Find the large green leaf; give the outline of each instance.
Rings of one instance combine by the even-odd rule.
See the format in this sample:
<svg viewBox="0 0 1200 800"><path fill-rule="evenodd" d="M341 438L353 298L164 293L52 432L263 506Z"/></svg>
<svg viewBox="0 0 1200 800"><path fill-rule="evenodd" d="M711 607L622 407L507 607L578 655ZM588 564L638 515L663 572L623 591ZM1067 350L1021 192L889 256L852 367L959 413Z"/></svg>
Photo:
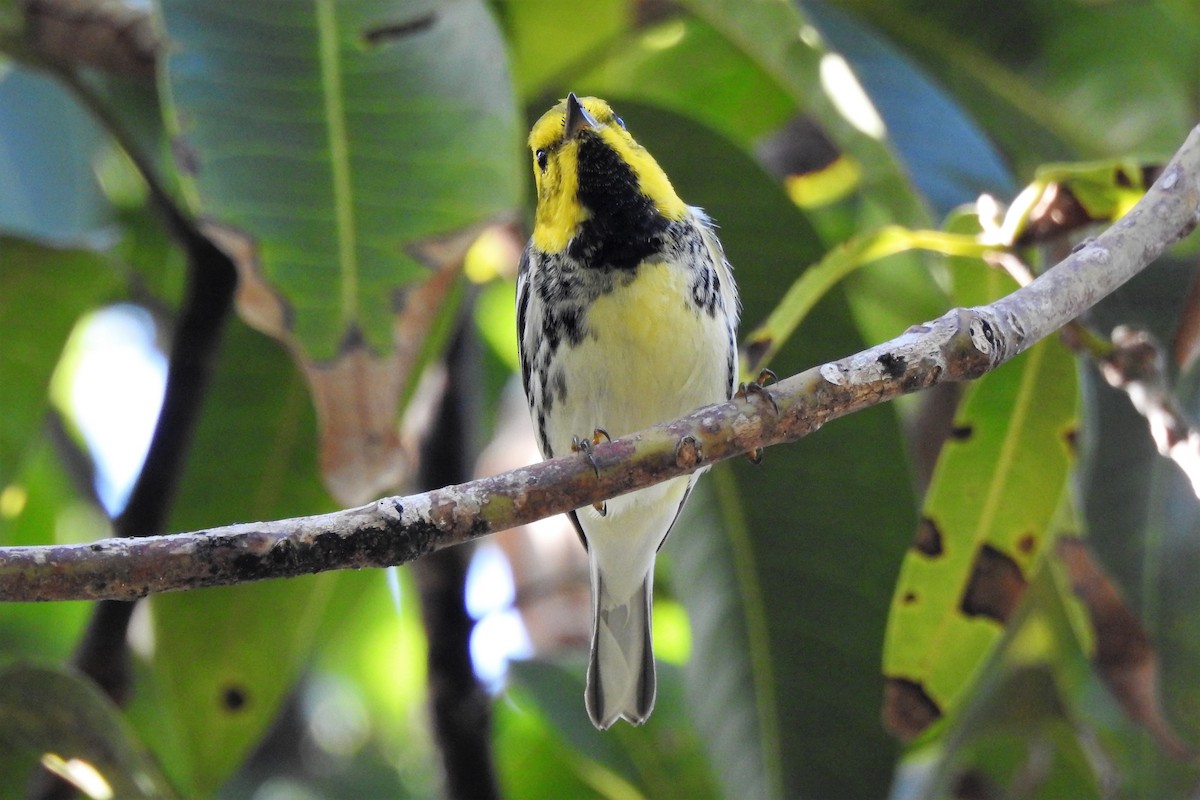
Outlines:
<svg viewBox="0 0 1200 800"><path fill-rule="evenodd" d="M196 206L254 240L261 272L294 314L289 326L304 354L320 362L335 357L349 331L356 328L374 352L390 352L397 291L429 275L415 248L424 241L448 236L512 207L519 191L518 131L501 41L484 5L470 0L441 4L425 1L288 4L163 0L162 12L172 43L164 79L179 146L185 149Z"/></svg>
<svg viewBox="0 0 1200 800"><path fill-rule="evenodd" d="M1000 644L989 656L970 695L949 716L944 735L913 752L907 768L900 772L896 794L922 800L947 797L960 785L980 786L986 792L1050 800L1063 797L1100 798L1107 776L1103 759L1107 756L1086 718L1113 714L1113 701L1101 688L1079 644L1064 597L1070 590L1054 580L1046 560L1033 576L1022 606Z"/></svg>
<svg viewBox="0 0 1200 800"><path fill-rule="evenodd" d="M683 677L677 666L659 663L659 691L654 714L644 727L638 728L623 725L606 732L596 730L582 712L581 673L550 664L530 661L510 664L510 678L521 694L528 695L581 757L575 769L583 778L592 780L600 795L619 797L621 793L605 788L604 775L617 776L612 785L626 783L646 797L680 796L699 799L716 796L709 770L698 741L687 725L689 705L683 690Z"/></svg>
<svg viewBox="0 0 1200 800"><path fill-rule="evenodd" d="M517 117L504 48L495 24L481 0L436 3L429 0L248 4L233 0L163 0L162 11L172 45L164 74L170 115L195 206L213 220L212 234L234 257L240 272L239 311L255 326L287 343L309 380L322 429L321 467L331 491L346 505L396 488L408 475L408 457L396 433L396 419L454 310L456 265L475 227L511 210L520 194Z"/></svg>
<svg viewBox="0 0 1200 800"><path fill-rule="evenodd" d="M1069 473L1076 401L1074 359L1059 342L1046 341L992 375L972 384L954 421L954 433L943 447L924 506L916 541L905 558L889 621L883 669L892 687L886 713L899 730L910 735L957 703L1001 633L1052 533L1051 523Z"/></svg>
<svg viewBox="0 0 1200 800"><path fill-rule="evenodd" d="M557 800L561 798L608 798L612 800L643 800L644 794L621 773L575 749L543 712L544 707L520 684L506 690L506 701L494 705L495 733L493 737L499 779L506 796L526 798L530 800ZM570 693L577 705L579 682L572 680ZM538 675L539 683L546 677Z"/></svg>
<svg viewBox="0 0 1200 800"><path fill-rule="evenodd" d="M1196 60L1200 47L1200 9L1192 2L1159 2L1143 4L1114 4L1102 13L1069 4L1054 36L1047 38L1045 49L1045 81L1048 93L1062 113L1098 135L1107 152L1162 156L1173 151L1196 121ZM1096 50L1095 42L1106 42L1102 53Z"/></svg>
<svg viewBox="0 0 1200 800"><path fill-rule="evenodd" d="M512 54L515 80L520 96L527 101L542 101L546 92L563 81L570 81L586 70L625 34L633 22L633 11L628 0L591 0L585 3L565 3L558 0L493 0Z"/></svg>
<svg viewBox="0 0 1200 800"><path fill-rule="evenodd" d="M889 783L895 750L878 721L883 684L877 670L888 603L899 561L914 521L915 502L892 409L881 408L836 423L798 444L772 449L761 467L738 462L703 479L721 501L718 512L699 494L663 550L674 564L672 585L690 613L695 641L688 667L693 715L727 795L742 797L883 796ZM779 299L781 284L820 256L820 245L810 225L777 185L739 149L686 119L612 98L637 138L657 157L686 201L707 207L716 220L742 294L746 327L766 317ZM776 357L776 370L782 375L861 349L841 291L835 289L813 312L792 343Z"/></svg>

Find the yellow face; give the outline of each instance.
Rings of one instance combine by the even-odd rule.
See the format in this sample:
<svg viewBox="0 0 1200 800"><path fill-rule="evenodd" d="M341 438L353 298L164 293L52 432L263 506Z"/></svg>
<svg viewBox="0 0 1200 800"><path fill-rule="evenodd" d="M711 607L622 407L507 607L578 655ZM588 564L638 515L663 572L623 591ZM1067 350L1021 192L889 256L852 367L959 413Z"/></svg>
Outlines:
<svg viewBox="0 0 1200 800"><path fill-rule="evenodd" d="M571 130L567 129L570 98L561 101L543 115L533 126L528 142L532 153L538 201L533 238L535 246L547 252L558 252L565 248L590 213L579 200L579 146L586 137L613 150L635 175L640 192L651 200L660 214L671 220L681 220L687 213L687 207L675 192L668 178L649 153L635 141L606 102L596 97L578 98L579 109L570 115Z"/></svg>

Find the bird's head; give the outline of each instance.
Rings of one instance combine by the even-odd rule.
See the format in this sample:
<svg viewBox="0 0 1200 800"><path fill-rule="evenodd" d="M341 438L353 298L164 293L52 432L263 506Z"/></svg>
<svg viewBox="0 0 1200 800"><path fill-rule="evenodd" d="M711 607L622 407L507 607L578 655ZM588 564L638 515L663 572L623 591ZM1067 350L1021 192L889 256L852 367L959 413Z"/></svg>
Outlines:
<svg viewBox="0 0 1200 800"><path fill-rule="evenodd" d="M546 252L561 252L589 219L607 233L641 225L649 215L677 221L687 215L687 208L654 158L630 136L622 121L604 100L591 97L577 98L573 93L545 113L533 126L529 139L537 190L537 210L533 237L535 245Z"/></svg>

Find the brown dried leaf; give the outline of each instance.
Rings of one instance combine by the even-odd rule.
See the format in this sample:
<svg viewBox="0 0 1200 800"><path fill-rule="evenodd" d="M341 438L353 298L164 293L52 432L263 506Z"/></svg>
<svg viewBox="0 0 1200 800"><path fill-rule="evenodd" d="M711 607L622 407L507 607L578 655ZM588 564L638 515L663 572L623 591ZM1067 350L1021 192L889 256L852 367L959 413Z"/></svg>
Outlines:
<svg viewBox="0 0 1200 800"><path fill-rule="evenodd" d="M236 300L238 312L249 325L286 344L305 376L311 392L320 430L320 466L327 489L338 502L350 507L397 490L406 482L413 465L413 455L400 436L398 416L400 404L424 351L425 340L458 276L458 267L465 249L462 239L430 246L423 255L441 258L425 281L411 286L396 298L392 350L385 354L372 353L355 327L348 328L335 359L320 363L304 356L291 332L291 311L287 302L268 284L261 273L256 244L247 234L225 225L207 221L203 230L235 262L240 276Z"/></svg>
<svg viewBox="0 0 1200 800"><path fill-rule="evenodd" d="M1172 347L1174 361L1181 371L1188 371L1200 356L1200 268L1194 274L1185 303L1181 312Z"/></svg>
<svg viewBox="0 0 1200 800"><path fill-rule="evenodd" d="M72 66L88 66L112 73L150 80L154 79L157 59L162 47L162 40L147 7L136 7L120 0L27 0L24 7L30 41L42 53L55 61Z"/></svg>
<svg viewBox="0 0 1200 800"><path fill-rule="evenodd" d="M1056 543L1056 553L1069 579L1072 590L1084 606L1095 632L1096 642L1093 664L1128 716L1152 734L1171 756L1182 759L1190 757L1192 750L1180 741L1163 713L1159 697L1157 653L1140 622L1126 604L1118 589L1095 561L1083 541L1076 537L1062 537Z"/></svg>

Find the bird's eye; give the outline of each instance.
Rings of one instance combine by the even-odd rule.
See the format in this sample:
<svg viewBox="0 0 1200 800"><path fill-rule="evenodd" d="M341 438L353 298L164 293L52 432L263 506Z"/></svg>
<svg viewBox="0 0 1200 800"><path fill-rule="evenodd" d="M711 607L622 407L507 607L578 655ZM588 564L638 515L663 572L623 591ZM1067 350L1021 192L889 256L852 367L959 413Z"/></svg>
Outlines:
<svg viewBox="0 0 1200 800"><path fill-rule="evenodd" d="M535 154L535 158L539 169L543 172L546 170L548 162L548 152L544 149L538 149Z"/></svg>
<svg viewBox="0 0 1200 800"><path fill-rule="evenodd" d="M625 129L625 124L622 118L619 116L614 115L614 122L619 125L623 129Z"/></svg>

